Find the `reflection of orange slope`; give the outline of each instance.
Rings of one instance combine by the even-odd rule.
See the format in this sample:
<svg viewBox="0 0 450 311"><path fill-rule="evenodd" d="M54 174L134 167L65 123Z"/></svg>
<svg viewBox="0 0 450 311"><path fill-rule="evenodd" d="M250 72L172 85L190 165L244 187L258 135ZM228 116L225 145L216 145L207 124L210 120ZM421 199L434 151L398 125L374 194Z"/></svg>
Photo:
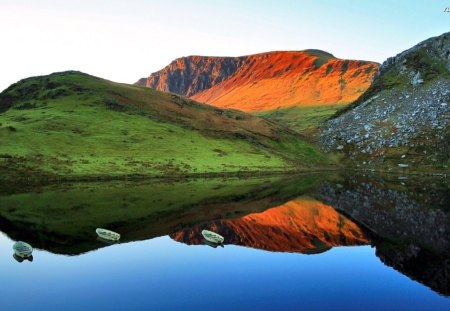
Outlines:
<svg viewBox="0 0 450 311"><path fill-rule="evenodd" d="M341 60L323 51L308 50L304 51L271 52L235 58L211 57L201 57L197 56L179 59L160 71L151 75L143 84L160 90L177 92L201 102L205 102L219 107L232 108L250 112L270 110L283 107L321 105L344 103L350 103L360 96L370 85L373 76L379 67L377 63L353 60ZM175 90L178 82L188 86L183 90Z"/></svg>
<svg viewBox="0 0 450 311"><path fill-rule="evenodd" d="M337 212L331 207L314 200L297 199L261 213L251 214L238 219L216 221L205 226L200 226L179 232L172 235L175 240L184 242L188 244L201 244L201 230L206 228L219 233L225 237L225 244L233 244L274 251L310 253L317 253L325 251L334 246L355 245L361 245L369 243L360 228L353 222Z"/></svg>

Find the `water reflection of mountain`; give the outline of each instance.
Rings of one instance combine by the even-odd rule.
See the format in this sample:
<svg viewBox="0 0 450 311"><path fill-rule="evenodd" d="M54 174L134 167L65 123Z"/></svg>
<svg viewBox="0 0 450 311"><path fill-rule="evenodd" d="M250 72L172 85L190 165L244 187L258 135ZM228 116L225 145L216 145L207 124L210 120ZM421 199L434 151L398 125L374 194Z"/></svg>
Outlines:
<svg viewBox="0 0 450 311"><path fill-rule="evenodd" d="M450 295L450 211L449 182L445 180L422 180L372 177L298 176L286 178L232 179L224 180L216 179L176 182L75 184L41 188L36 191L26 191L14 190L0 195L0 229L12 239L29 241L35 248L48 250L53 253L75 255L108 246L96 240L95 228L102 227L119 232L122 236L122 242L137 241L170 234L177 240L193 244L200 243L201 229L207 227L224 235L228 243L273 251L320 253L334 246L366 244L368 239L376 248L376 255L387 265L445 295ZM306 195L319 201L295 199Z"/></svg>
<svg viewBox="0 0 450 311"><path fill-rule="evenodd" d="M360 245L369 244L360 228L350 220L338 213L331 207L311 199L303 199L299 198L288 202L280 206L272 208L260 213L250 214L237 219L219 220L180 231L171 235L172 239L189 244L203 244L201 233L202 229L208 229L225 236L225 244L231 244L278 252L296 252L310 254L320 253L328 250L334 246Z"/></svg>
<svg viewBox="0 0 450 311"><path fill-rule="evenodd" d="M106 228L119 232L122 236L122 242L142 240L174 233L184 228L216 219L231 218L261 211L281 204L315 187L321 179L317 176L298 176L296 177L275 177L252 179L203 179L180 182L161 182L120 184L122 183L94 183L66 185L22 193L16 191L0 197L0 229L14 240L24 240L29 242L36 248L44 249L54 253L75 255L106 246L96 240L95 228L100 227Z"/></svg>
<svg viewBox="0 0 450 311"><path fill-rule="evenodd" d="M381 261L413 279L425 284L434 290L446 296L450 296L450 192L448 180L430 179L423 178L419 180L412 178L407 179L366 177L346 178L339 181L327 181L322 183L317 196L324 202L331 205L339 211L352 218L363 228L371 234L372 241L376 247L376 254Z"/></svg>

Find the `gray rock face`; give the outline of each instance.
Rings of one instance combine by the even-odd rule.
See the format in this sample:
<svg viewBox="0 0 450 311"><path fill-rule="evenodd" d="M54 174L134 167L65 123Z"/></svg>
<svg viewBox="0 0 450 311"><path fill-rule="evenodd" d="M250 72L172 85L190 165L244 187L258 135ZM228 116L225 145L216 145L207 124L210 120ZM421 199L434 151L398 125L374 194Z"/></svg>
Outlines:
<svg viewBox="0 0 450 311"><path fill-rule="evenodd" d="M405 148L411 153L425 155L430 162L434 161L447 166L450 160L450 133L449 129L450 111L450 32L438 37L429 39L406 51L385 61L381 66L371 87L353 104L343 113L325 123L320 131L319 138L324 151L341 150L353 159L361 157L382 161L392 148ZM413 160L415 157L408 157L404 160Z"/></svg>
<svg viewBox="0 0 450 311"><path fill-rule="evenodd" d="M450 63L450 31L439 36L430 38L418 44L411 48L400 53L393 57L388 58L380 67L379 73L380 75L387 71L390 67L395 66L402 67L403 71L409 66L405 66L407 57L419 51L423 51L425 53L430 57L435 59L439 59L447 63L447 70L450 70L449 61Z"/></svg>
<svg viewBox="0 0 450 311"><path fill-rule="evenodd" d="M235 72L245 60L245 57L220 57L198 56L190 56L177 59L161 70L151 74L148 78L143 78L137 81L136 84L153 88L159 90L183 95L188 97L207 89L224 80Z"/></svg>

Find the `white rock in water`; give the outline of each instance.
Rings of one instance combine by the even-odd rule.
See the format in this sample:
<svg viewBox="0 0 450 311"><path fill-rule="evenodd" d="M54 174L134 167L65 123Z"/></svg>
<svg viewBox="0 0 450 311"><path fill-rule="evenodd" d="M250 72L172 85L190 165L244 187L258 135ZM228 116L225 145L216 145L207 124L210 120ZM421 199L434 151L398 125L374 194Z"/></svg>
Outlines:
<svg viewBox="0 0 450 311"><path fill-rule="evenodd" d="M401 168L406 168L410 166L406 164L405 164L399 164L397 165Z"/></svg>

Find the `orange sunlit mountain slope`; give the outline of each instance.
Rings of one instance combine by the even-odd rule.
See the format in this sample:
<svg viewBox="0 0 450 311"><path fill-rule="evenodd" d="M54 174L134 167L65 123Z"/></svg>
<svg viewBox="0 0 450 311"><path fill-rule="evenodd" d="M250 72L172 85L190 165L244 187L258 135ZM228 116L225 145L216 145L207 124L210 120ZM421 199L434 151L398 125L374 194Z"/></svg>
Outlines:
<svg viewBox="0 0 450 311"><path fill-rule="evenodd" d="M364 61L339 59L328 53L318 50L271 52L239 57L212 57L194 56L179 58L163 69L152 74L147 78L139 80L137 84L154 88L159 90L172 92L190 97L198 101L208 103L218 107L239 109L248 112L256 112L294 106L305 106L326 105L350 103L356 99L370 86L373 76L379 68L377 63Z"/></svg>
<svg viewBox="0 0 450 311"><path fill-rule="evenodd" d="M324 252L334 246L355 245L367 244L368 240L358 226L329 206L317 201L306 199L296 199L280 206L269 209L261 213L250 214L239 219L235 219L215 221L209 224L184 230L170 236L176 240L190 244L202 244L201 230L205 228L217 232L225 237L225 244L232 244L273 251L285 252L316 253Z"/></svg>

